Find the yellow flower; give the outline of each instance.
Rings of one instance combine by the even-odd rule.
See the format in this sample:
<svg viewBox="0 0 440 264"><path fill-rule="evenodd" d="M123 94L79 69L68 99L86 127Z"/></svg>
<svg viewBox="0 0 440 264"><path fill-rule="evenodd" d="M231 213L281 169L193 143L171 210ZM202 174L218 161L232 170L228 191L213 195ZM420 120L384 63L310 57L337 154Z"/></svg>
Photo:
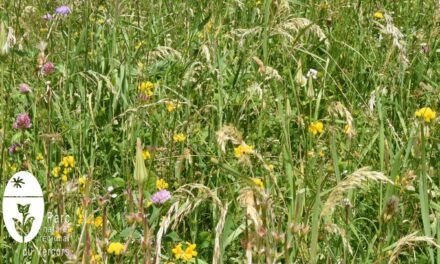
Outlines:
<svg viewBox="0 0 440 264"><path fill-rule="evenodd" d="M73 156L67 156L62 159L61 163L64 168L73 168L75 163L74 158Z"/></svg>
<svg viewBox="0 0 440 264"><path fill-rule="evenodd" d="M250 146L244 143L241 144L241 145L235 148L234 149L234 155L238 158L239 158L243 155L252 153L254 149L254 147L252 146Z"/></svg>
<svg viewBox="0 0 440 264"><path fill-rule="evenodd" d="M77 208L76 212L77 218L77 222L80 226L83 222L84 218L83 211L81 207L80 207L78 208Z"/></svg>
<svg viewBox="0 0 440 264"><path fill-rule="evenodd" d="M43 161L44 159L43 155L41 154L43 153L38 153L36 157L36 160L39 161Z"/></svg>
<svg viewBox="0 0 440 264"><path fill-rule="evenodd" d="M112 242L107 249L107 253L110 254L112 254L118 256L122 254L125 250L125 246L122 244L118 242Z"/></svg>
<svg viewBox="0 0 440 264"><path fill-rule="evenodd" d="M57 166L53 168L52 171L52 175L55 177L59 177L60 169L61 168Z"/></svg>
<svg viewBox="0 0 440 264"><path fill-rule="evenodd" d="M431 109L432 108L427 107L423 107L415 112L415 116L423 118L426 123L429 123L436 118L436 112Z"/></svg>
<svg viewBox="0 0 440 264"><path fill-rule="evenodd" d="M65 174L63 174L63 176L61 178L64 183L66 183L68 180L68 176Z"/></svg>
<svg viewBox="0 0 440 264"><path fill-rule="evenodd" d="M102 259L100 255L98 254L93 254L91 260L92 263L95 264L100 264L102 263Z"/></svg>
<svg viewBox="0 0 440 264"><path fill-rule="evenodd" d="M383 19L384 18L384 14L381 12L378 11L374 13L373 17L377 19Z"/></svg>
<svg viewBox="0 0 440 264"><path fill-rule="evenodd" d="M94 223L95 228L101 228L103 225L103 218L100 216L99 216L95 218Z"/></svg>
<svg viewBox="0 0 440 264"><path fill-rule="evenodd" d="M94 220L93 225L97 228L98 228L102 227L103 219L102 221L102 216L98 216L95 218L95 222Z"/></svg>
<svg viewBox="0 0 440 264"><path fill-rule="evenodd" d="M169 185L168 184L164 179L157 179L156 182L156 186L158 190L160 190L167 189Z"/></svg>
<svg viewBox="0 0 440 264"><path fill-rule="evenodd" d="M61 239L62 237L61 233L58 231L54 231L53 235L55 239Z"/></svg>
<svg viewBox="0 0 440 264"><path fill-rule="evenodd" d="M148 150L144 150L142 154L143 154L143 158L144 160L151 159L151 155L149 151Z"/></svg>
<svg viewBox="0 0 440 264"><path fill-rule="evenodd" d="M80 190L80 191L84 191L87 183L87 178L83 176L78 178L78 183Z"/></svg>
<svg viewBox="0 0 440 264"><path fill-rule="evenodd" d="M324 126L322 122L320 121L314 121L309 125L308 130L310 132L314 135L319 134L317 133L322 134L324 130Z"/></svg>
<svg viewBox="0 0 440 264"><path fill-rule="evenodd" d="M180 243L173 248L172 251L172 252L177 260L182 259L180 260L188 261L190 260L198 254L196 250L196 244L192 244L188 242L186 242L186 247L184 251L182 248L182 243Z"/></svg>
<svg viewBox="0 0 440 264"><path fill-rule="evenodd" d="M264 184L262 180L263 179L258 178L254 178L253 181L258 187L262 189L264 188Z"/></svg>
<svg viewBox="0 0 440 264"><path fill-rule="evenodd" d="M13 173L15 173L17 170L17 166L14 162L11 166L10 164L10 168Z"/></svg>
<svg viewBox="0 0 440 264"><path fill-rule="evenodd" d="M166 108L168 112L173 112L175 108L175 104L172 102L167 102L166 104Z"/></svg>
<svg viewBox="0 0 440 264"><path fill-rule="evenodd" d="M174 134L173 136L173 140L176 142L184 142L186 138L187 137L183 134L181 133L179 134Z"/></svg>
<svg viewBox="0 0 440 264"><path fill-rule="evenodd" d="M155 84L149 81L146 82L142 82L139 86L138 88L140 92L144 95L149 97L153 96L154 92L153 91Z"/></svg>

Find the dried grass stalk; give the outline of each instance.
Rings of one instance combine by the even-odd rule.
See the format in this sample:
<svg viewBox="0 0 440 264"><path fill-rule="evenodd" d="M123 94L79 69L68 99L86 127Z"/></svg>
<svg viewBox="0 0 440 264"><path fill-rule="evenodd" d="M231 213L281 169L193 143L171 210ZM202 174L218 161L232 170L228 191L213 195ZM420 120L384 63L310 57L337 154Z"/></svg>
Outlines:
<svg viewBox="0 0 440 264"><path fill-rule="evenodd" d="M394 250L392 251L388 264L392 264L397 262L399 256L404 248L409 247L414 247L416 243L425 242L432 245L436 247L440 247L434 240L433 238L425 236L417 236L417 231L399 239L395 244Z"/></svg>

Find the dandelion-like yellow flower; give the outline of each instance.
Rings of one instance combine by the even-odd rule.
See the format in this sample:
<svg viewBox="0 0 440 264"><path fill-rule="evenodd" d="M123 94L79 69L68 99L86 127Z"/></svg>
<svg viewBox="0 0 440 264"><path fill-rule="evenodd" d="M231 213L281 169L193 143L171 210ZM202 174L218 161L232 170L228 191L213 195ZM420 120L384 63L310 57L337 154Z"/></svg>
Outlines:
<svg viewBox="0 0 440 264"><path fill-rule="evenodd" d="M100 216L99 216L95 218L94 223L95 228L101 228L103 225L103 218Z"/></svg>
<svg viewBox="0 0 440 264"><path fill-rule="evenodd" d="M102 259L100 255L95 253L96 254L92 254L91 263L96 264L100 264L102 263Z"/></svg>
<svg viewBox="0 0 440 264"><path fill-rule="evenodd" d="M258 187L262 189L264 188L264 184L262 180L263 179L258 178L254 178L253 181Z"/></svg>
<svg viewBox="0 0 440 264"><path fill-rule="evenodd" d="M167 189L169 185L164 179L157 179L156 182L156 186L158 190L160 190Z"/></svg>
<svg viewBox="0 0 440 264"><path fill-rule="evenodd" d="M54 231L53 235L55 239L61 239L62 237L61 233L58 231Z"/></svg>
<svg viewBox="0 0 440 264"><path fill-rule="evenodd" d="M186 136L184 134L180 133L181 134L177 134L173 135L173 140L176 142L184 142L186 140Z"/></svg>
<svg viewBox="0 0 440 264"><path fill-rule="evenodd" d="M148 150L144 150L142 153L143 157L144 160L148 160L151 159L151 154Z"/></svg>
<svg viewBox="0 0 440 264"><path fill-rule="evenodd" d="M53 168L51 174L52 172L52 176L57 177L59 177L60 171L60 167L57 166Z"/></svg>
<svg viewBox="0 0 440 264"><path fill-rule="evenodd" d="M415 112L415 116L421 118L423 118L426 123L429 123L436 118L436 112L431 109L432 108L427 107L423 107Z"/></svg>
<svg viewBox="0 0 440 264"><path fill-rule="evenodd" d="M166 104L166 108L168 112L173 112L175 108L175 104L172 102L167 102Z"/></svg>
<svg viewBox="0 0 440 264"><path fill-rule="evenodd" d="M180 243L173 248L172 251L175 256L175 257L178 261L180 259L185 261L189 261L198 254L196 250L196 244L192 244L188 242L186 242L186 247L184 251L182 248L182 243Z"/></svg>
<svg viewBox="0 0 440 264"><path fill-rule="evenodd" d="M384 14L381 12L378 11L374 13L373 17L377 19L383 19L384 18Z"/></svg>
<svg viewBox="0 0 440 264"><path fill-rule="evenodd" d="M68 180L68 176L65 174L63 174L63 176L61 178L64 183L66 183Z"/></svg>
<svg viewBox="0 0 440 264"><path fill-rule="evenodd" d="M314 121L309 125L308 130L310 132L314 135L318 134L322 134L324 130L324 126L322 122L320 121Z"/></svg>
<svg viewBox="0 0 440 264"><path fill-rule="evenodd" d="M244 143L239 146L235 148L234 149L234 155L238 158L242 157L244 155L252 153L254 151L254 147L248 145Z"/></svg>
<svg viewBox="0 0 440 264"><path fill-rule="evenodd" d="M107 251L108 254L112 254L118 256L122 254L125 250L125 246L122 244L118 242L113 242L108 246Z"/></svg>

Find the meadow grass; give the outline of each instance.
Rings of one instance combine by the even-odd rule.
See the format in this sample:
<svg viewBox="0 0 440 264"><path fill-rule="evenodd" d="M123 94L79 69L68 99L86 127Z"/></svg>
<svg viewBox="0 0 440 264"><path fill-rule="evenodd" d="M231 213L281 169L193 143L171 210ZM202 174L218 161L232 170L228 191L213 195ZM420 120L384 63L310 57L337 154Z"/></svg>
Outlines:
<svg viewBox="0 0 440 264"><path fill-rule="evenodd" d="M46 218L38 236L30 243L20 244L10 237L2 220L0 226L0 263L356 263L440 263L439 145L438 119L440 62L440 1L335 1L253 0L198 1L36 1L0 1L0 194L16 171L26 170L36 176L44 191Z"/></svg>

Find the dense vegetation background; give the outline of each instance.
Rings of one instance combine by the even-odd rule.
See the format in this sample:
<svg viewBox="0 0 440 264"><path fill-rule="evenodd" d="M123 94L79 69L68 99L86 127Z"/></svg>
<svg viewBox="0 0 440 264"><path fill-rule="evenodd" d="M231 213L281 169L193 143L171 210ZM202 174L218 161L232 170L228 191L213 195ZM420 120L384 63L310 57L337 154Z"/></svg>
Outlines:
<svg viewBox="0 0 440 264"><path fill-rule="evenodd" d="M0 231L1 263L391 263L440 263L439 144L439 125L436 112L439 108L440 1L314 1L273 0L179 1L20 1L0 1L0 157L1 193L14 173L21 170L32 171L42 186L46 203L46 219L38 237L30 243L20 245L10 238L2 221Z"/></svg>

